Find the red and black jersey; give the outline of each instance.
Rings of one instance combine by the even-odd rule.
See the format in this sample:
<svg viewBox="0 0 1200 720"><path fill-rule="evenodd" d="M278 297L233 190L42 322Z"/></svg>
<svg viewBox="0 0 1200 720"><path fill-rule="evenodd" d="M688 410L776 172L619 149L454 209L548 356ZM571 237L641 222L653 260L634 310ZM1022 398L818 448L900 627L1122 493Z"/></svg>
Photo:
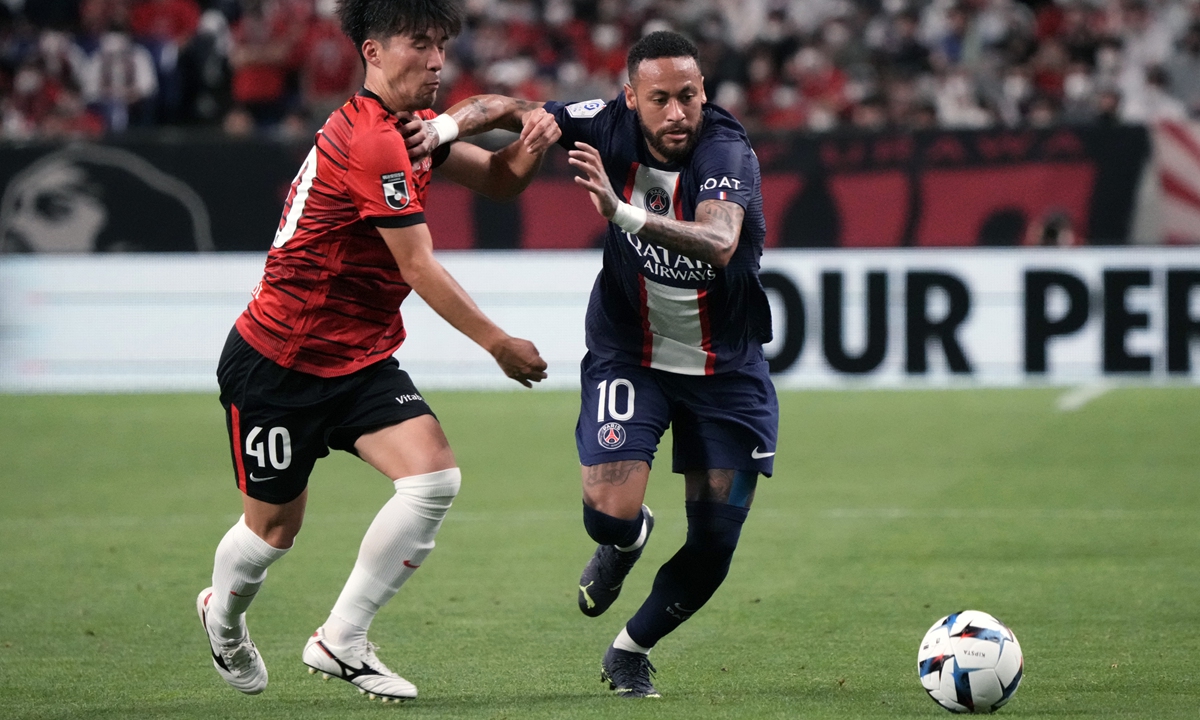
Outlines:
<svg viewBox="0 0 1200 720"><path fill-rule="evenodd" d="M245 312L237 319L236 329L251 346L278 365L323 377L340 377L393 354L406 338L399 307L410 291L377 227L397 228L422 223L430 173L435 162L427 157L413 167L399 129L400 123L376 95L365 89L329 116L292 184L262 277ZM429 120L436 114L425 109L416 115ZM439 156L444 161L447 148Z"/></svg>

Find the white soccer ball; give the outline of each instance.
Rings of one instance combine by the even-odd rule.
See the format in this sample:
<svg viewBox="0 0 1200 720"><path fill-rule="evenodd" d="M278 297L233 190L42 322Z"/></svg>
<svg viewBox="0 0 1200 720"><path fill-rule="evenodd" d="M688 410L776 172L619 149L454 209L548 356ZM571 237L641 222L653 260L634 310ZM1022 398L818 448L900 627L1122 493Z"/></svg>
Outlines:
<svg viewBox="0 0 1200 720"><path fill-rule="evenodd" d="M1023 653L1015 636L1007 626L987 613L967 610L949 615L935 622L922 639L918 654L918 670L921 683L932 699L947 710L957 713L990 713L1007 703L1015 692L1021 680L1023 671Z"/></svg>

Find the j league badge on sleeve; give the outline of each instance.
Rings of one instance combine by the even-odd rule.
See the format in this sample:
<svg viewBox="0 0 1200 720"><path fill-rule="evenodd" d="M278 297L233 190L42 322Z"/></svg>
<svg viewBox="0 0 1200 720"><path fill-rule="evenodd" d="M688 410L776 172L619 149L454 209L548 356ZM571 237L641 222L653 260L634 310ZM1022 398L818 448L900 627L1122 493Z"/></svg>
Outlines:
<svg viewBox="0 0 1200 720"><path fill-rule="evenodd" d="M406 180L406 172L398 172L385 174L381 176L384 197L388 206L395 210L404 209L409 203L409 192Z"/></svg>

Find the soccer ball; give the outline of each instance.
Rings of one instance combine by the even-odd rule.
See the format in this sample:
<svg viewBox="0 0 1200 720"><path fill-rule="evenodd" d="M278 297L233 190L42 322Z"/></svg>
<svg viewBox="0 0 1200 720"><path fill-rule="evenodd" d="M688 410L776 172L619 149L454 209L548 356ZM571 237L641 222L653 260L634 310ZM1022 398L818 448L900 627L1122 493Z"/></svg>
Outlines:
<svg viewBox="0 0 1200 720"><path fill-rule="evenodd" d="M1015 692L1022 678L1023 654L1017 639L1007 626L987 613L967 610L949 615L935 622L922 639L918 653L918 670L921 683L932 699L947 710L957 713L990 713L1007 703Z"/></svg>

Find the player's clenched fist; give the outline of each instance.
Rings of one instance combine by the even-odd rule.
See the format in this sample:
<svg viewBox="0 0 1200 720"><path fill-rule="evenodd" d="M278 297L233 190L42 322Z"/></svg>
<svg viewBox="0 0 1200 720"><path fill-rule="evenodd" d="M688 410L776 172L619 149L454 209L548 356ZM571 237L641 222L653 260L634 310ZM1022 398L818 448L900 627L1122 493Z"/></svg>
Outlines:
<svg viewBox="0 0 1200 720"><path fill-rule="evenodd" d="M436 146L436 136L428 132L426 128L426 121L412 113L400 112L395 114L402 123L399 128L409 154L410 160L414 162L429 154Z"/></svg>
<svg viewBox="0 0 1200 720"><path fill-rule="evenodd" d="M522 118L522 129L519 137L524 143L526 150L532 154L537 154L545 151L561 137L561 131L554 116L542 108L538 108L525 114Z"/></svg>
<svg viewBox="0 0 1200 720"><path fill-rule="evenodd" d="M547 377L547 363L541 357L533 343L524 339L512 337L508 337L499 342L492 351L493 356L507 376L527 387L532 387L531 382L538 382Z"/></svg>

